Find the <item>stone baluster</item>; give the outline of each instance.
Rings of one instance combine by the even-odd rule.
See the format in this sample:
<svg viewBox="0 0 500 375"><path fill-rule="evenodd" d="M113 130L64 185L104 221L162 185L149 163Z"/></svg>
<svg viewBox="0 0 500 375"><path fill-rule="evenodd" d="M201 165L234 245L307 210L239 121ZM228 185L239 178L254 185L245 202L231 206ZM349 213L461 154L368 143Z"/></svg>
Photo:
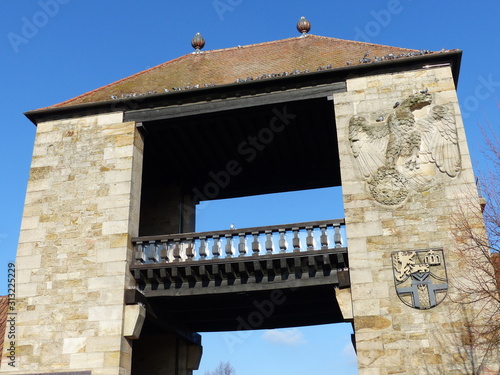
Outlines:
<svg viewBox="0 0 500 375"><path fill-rule="evenodd" d="M272 230L267 230L265 231L266 237L265 247L268 255L273 253L273 247L272 234Z"/></svg>
<svg viewBox="0 0 500 375"><path fill-rule="evenodd" d="M340 225L338 224L334 224L334 230L335 228L334 237L335 247L342 247L342 240L340 230Z"/></svg>
<svg viewBox="0 0 500 375"><path fill-rule="evenodd" d="M285 229L279 229L280 238L279 241L279 246L281 254L286 252L286 246L285 231L286 233Z"/></svg>
<svg viewBox="0 0 500 375"><path fill-rule="evenodd" d="M202 236L204 237L200 237L200 243L199 252L200 260L205 260L207 256L206 247L206 237Z"/></svg>
<svg viewBox="0 0 500 375"><path fill-rule="evenodd" d="M239 256L245 256L247 252L246 248L245 237L245 233L239 233L240 241L238 245Z"/></svg>
<svg viewBox="0 0 500 375"><path fill-rule="evenodd" d="M299 235L299 228L295 227L296 228L292 228L292 231L294 236L292 241L293 249L294 252L299 252L300 250L300 239L298 235Z"/></svg>
<svg viewBox="0 0 500 375"><path fill-rule="evenodd" d="M159 261L158 253L156 244L154 241L150 241L148 247L147 254L147 258L149 262L154 263L158 263Z"/></svg>
<svg viewBox="0 0 500 375"><path fill-rule="evenodd" d="M180 240L176 239L178 240L174 240L173 250L173 254L174 262L177 262L181 260L180 244L179 242Z"/></svg>
<svg viewBox="0 0 500 375"><path fill-rule="evenodd" d="M231 258L233 254L232 243L232 234L228 234L227 236L226 234L226 243L225 248L226 258Z"/></svg>
<svg viewBox="0 0 500 375"><path fill-rule="evenodd" d="M320 226L321 232L320 240L321 244L321 249L324 250L328 249L328 238L326 233L327 227L326 225L322 225Z"/></svg>
<svg viewBox="0 0 500 375"><path fill-rule="evenodd" d="M311 227L306 227L307 232L308 234L306 238L306 242L307 250L314 250L314 238L312 234L313 228Z"/></svg>
<svg viewBox="0 0 500 375"><path fill-rule="evenodd" d="M170 260L168 256L168 243L164 241L162 241L160 247L160 262L163 263L168 263Z"/></svg>
<svg viewBox="0 0 500 375"><path fill-rule="evenodd" d="M259 232L252 232L253 238L254 236L254 240L252 243L252 247L253 255L258 256L260 252L260 245L258 240Z"/></svg>
<svg viewBox="0 0 500 375"><path fill-rule="evenodd" d="M214 235L213 238L212 255L213 259L218 259L220 255L220 254L219 235Z"/></svg>
<svg viewBox="0 0 500 375"><path fill-rule="evenodd" d="M189 261L193 260L195 255L194 247L194 243L193 238L187 238L186 241L186 256Z"/></svg>
<svg viewBox="0 0 500 375"><path fill-rule="evenodd" d="M135 245L135 258L136 264L144 264L146 261L146 255L144 251L144 244L141 242L137 242Z"/></svg>

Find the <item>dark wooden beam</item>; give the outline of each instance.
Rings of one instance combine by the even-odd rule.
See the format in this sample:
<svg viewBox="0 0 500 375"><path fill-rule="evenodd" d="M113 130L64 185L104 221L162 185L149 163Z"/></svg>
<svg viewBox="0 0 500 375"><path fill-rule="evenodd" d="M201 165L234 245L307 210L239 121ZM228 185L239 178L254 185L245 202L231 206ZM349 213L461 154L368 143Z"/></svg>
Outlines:
<svg viewBox="0 0 500 375"><path fill-rule="evenodd" d="M334 284L341 288L350 287L348 268L346 263L339 264L337 256L341 255L343 260L348 252L346 248L329 249L279 254L262 255L258 257L246 257L226 258L198 261L137 265L132 266L135 277L141 289L146 297L184 296L237 293L271 290L275 288L291 288L329 284ZM172 274L173 282L161 283L155 276L158 271ZM189 277L185 276L189 268Z"/></svg>
<svg viewBox="0 0 500 375"><path fill-rule="evenodd" d="M141 122L162 120L203 114L215 112L247 108L265 105L276 104L284 105L287 102L310 99L321 98L326 98L334 93L342 92L346 91L346 82L340 82L313 87L290 90L282 92L263 94L208 102L167 107L155 109L149 109L125 112L124 117L124 121L134 121ZM147 128L147 125L142 125Z"/></svg>
<svg viewBox="0 0 500 375"><path fill-rule="evenodd" d="M171 296L153 297L147 298L157 311L166 313L165 317L158 316L168 320L167 316L183 323L193 331L204 332L231 331L245 329L264 329L300 326L341 322L345 321L333 293L337 283L326 282L320 285L314 285L302 287L288 287L282 284L272 289L248 292L240 292L215 295L209 293L200 295L184 296ZM251 317L263 313L263 307L265 312L257 326Z"/></svg>

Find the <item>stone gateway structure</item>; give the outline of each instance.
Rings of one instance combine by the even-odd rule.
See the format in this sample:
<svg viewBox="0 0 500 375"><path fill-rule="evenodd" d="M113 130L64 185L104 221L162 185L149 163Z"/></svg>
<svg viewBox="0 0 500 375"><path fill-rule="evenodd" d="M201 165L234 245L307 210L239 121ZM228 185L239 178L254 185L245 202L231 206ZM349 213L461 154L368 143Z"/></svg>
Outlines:
<svg viewBox="0 0 500 375"><path fill-rule="evenodd" d="M4 349L0 373L122 375L193 374L202 356L201 332L287 327L352 321L360 375L416 374L467 374L471 361L462 330L470 314L454 302L460 294L455 285L463 269L454 251L450 220L459 199L477 193L455 89L458 79L461 50L435 52L391 47L309 35L307 21L301 19L298 38L204 52L202 35L193 38L194 52L54 106L25 113L37 129L16 263L17 280L15 366ZM196 206L200 201L341 185L346 218L196 233ZM498 362L493 359L488 368L495 371Z"/></svg>

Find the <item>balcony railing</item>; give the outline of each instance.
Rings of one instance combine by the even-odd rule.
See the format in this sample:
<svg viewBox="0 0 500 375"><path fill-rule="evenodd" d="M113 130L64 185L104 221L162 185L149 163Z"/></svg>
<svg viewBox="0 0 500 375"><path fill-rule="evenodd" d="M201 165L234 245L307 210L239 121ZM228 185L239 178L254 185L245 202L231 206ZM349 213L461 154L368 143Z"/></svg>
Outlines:
<svg viewBox="0 0 500 375"><path fill-rule="evenodd" d="M346 247L344 236L344 219L329 220L279 225L225 230L220 231L189 233L166 235L139 237L133 239L135 250L135 265L181 262L189 262L213 260L218 260L225 258L256 256L292 253L317 250L322 250Z"/></svg>
<svg viewBox="0 0 500 375"><path fill-rule="evenodd" d="M147 296L178 296L211 293L244 292L271 289L278 285L283 288L290 288L319 285L335 285L341 288L350 286L347 248L343 238L344 228L344 219L260 227L233 229L222 231L191 233L133 238L135 253L135 262L130 268L140 290Z"/></svg>

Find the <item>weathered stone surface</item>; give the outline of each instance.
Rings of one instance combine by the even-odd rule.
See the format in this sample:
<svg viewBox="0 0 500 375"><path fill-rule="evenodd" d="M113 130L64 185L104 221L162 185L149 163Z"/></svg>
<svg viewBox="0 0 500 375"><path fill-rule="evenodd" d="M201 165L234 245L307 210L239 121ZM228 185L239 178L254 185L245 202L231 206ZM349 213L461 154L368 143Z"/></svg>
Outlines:
<svg viewBox="0 0 500 375"><path fill-rule="evenodd" d="M374 315L376 316L365 316L355 317L355 324L356 330L362 330L366 329L375 330L383 330L391 325L391 321L383 317Z"/></svg>
<svg viewBox="0 0 500 375"><path fill-rule="evenodd" d="M461 333L466 322L465 315L457 310L451 296L457 296L457 290L450 287L449 294L439 306L428 310L416 310L405 305L399 299L394 286L391 257L393 251L439 248L444 248L450 286L460 274L460 265L453 253L450 219L457 201L466 192L475 192L475 183L456 94L450 69L445 67L357 78L347 80L347 92L334 95L336 122L339 141L347 237L349 245L349 256L355 332L360 375L375 374L385 375L392 374L464 373L470 360L461 355ZM384 115L386 120L395 104L418 93L426 88L433 101L433 105L446 106L455 114L451 120L456 126L457 148L460 152L460 170L454 174L443 173L425 163L421 155L418 173L424 181L433 181L420 190L408 185L408 193L401 201L383 205L383 199L376 200L370 188L370 180L364 177L349 142L353 134L348 125L353 116L374 114L369 122L376 125L377 116ZM413 111L415 122L427 118L431 105ZM405 166L395 163L396 170L404 170ZM385 194L383 189L376 193Z"/></svg>
<svg viewBox="0 0 500 375"><path fill-rule="evenodd" d="M17 371L11 373L76 371L92 369L92 375L118 375L130 370L130 345L122 336L124 307L123 292L133 281L125 274L132 252L129 239L137 234L142 166L143 145L134 123L123 123L121 112L102 115L38 123L31 171L27 194L27 204L24 212L16 268L19 275L17 280L18 334ZM11 371L4 356L0 372Z"/></svg>
<svg viewBox="0 0 500 375"><path fill-rule="evenodd" d="M336 298L342 313L342 315L345 320L349 320L353 319L352 304L352 297L350 288L345 288L347 289L336 289L335 292L335 296Z"/></svg>
<svg viewBox="0 0 500 375"><path fill-rule="evenodd" d="M137 339L139 338L146 314L146 309L141 305L126 305L125 308L124 319L123 332L123 336L132 339Z"/></svg>

